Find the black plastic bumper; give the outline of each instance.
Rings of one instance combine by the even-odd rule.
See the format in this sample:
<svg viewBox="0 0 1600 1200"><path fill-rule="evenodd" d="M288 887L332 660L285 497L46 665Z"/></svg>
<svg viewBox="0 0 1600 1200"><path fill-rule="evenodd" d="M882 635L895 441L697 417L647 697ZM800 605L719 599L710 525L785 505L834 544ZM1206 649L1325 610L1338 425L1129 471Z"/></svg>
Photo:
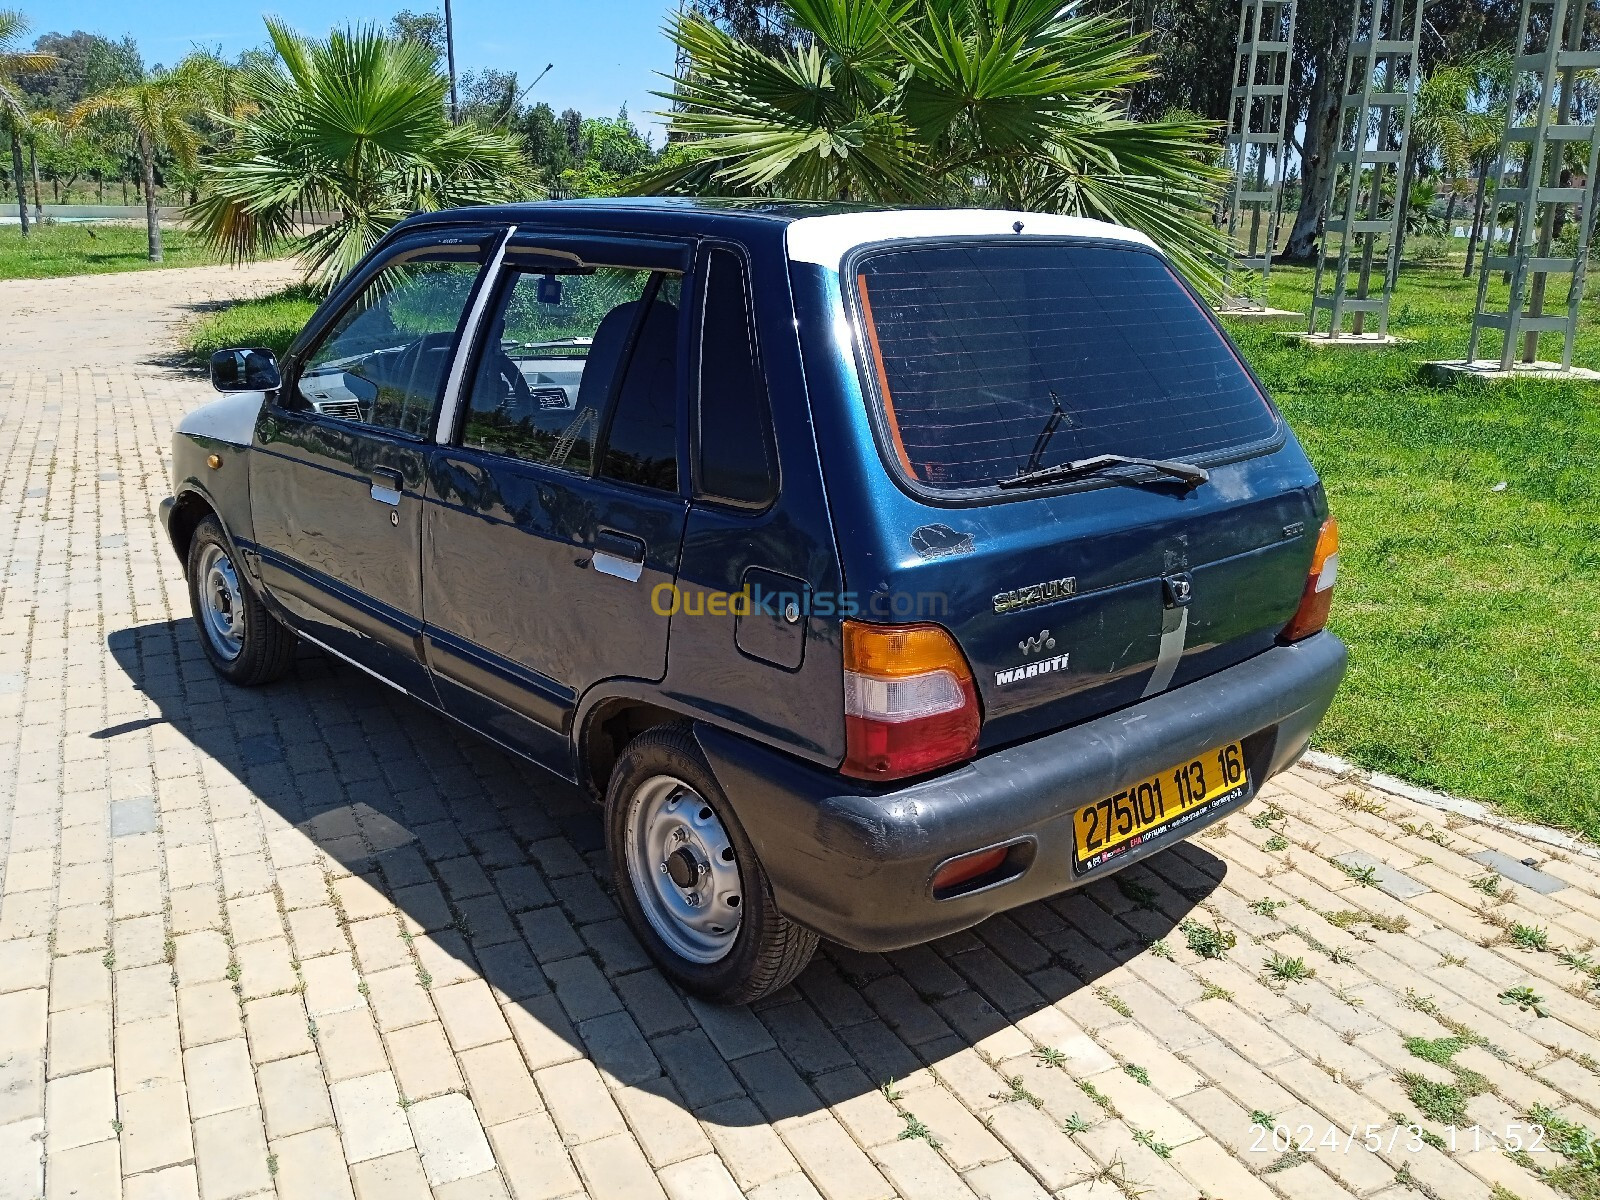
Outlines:
<svg viewBox="0 0 1600 1200"><path fill-rule="evenodd" d="M1329 705L1346 668L1344 644L1326 631L1293 645L1274 648L1232 668L1084 724L987 754L962 768L894 790L873 789L711 726L697 727L697 737L773 882L777 904L790 918L837 942L862 950L887 950L915 944L974 925L988 916L1090 882L1191 835L1249 799L1265 780L1296 762ZM1251 787L1246 795L1080 878L1074 874L1073 814L1126 786L1235 740L1243 740ZM936 901L929 885L935 868L951 856L1020 837L1031 840L1031 865L1019 876L997 887Z"/></svg>

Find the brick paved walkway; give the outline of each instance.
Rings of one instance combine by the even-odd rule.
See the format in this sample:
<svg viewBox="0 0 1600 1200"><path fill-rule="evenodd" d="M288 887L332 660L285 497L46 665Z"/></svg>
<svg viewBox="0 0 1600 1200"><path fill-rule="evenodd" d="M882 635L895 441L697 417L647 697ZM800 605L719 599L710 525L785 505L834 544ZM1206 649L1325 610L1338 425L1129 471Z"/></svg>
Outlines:
<svg viewBox="0 0 1600 1200"><path fill-rule="evenodd" d="M1575 1126L1600 1126L1600 1011L1584 951L1600 939L1600 864L1307 772L1293 774L1217 831L1082 893L1022 910L936 944L880 958L829 949L793 987L752 1013L686 1003L650 966L619 920L602 868L598 822L577 796L344 667L307 652L288 682L257 692L220 686L200 656L176 563L155 521L173 421L209 394L196 379L139 363L163 352L148 339L190 297L240 281L209 269L0 288L0 328L23 328L18 312L50 310L0 360L0 1197L479 1197L830 1197L1312 1198L1417 1194L1439 1200L1596 1196L1598 1172L1565 1125L1518 1162L1492 1143L1550 1109ZM1251 1124L1266 1113L1287 1128L1276 1144ZM1426 1141L1394 1128L1427 1112Z"/></svg>

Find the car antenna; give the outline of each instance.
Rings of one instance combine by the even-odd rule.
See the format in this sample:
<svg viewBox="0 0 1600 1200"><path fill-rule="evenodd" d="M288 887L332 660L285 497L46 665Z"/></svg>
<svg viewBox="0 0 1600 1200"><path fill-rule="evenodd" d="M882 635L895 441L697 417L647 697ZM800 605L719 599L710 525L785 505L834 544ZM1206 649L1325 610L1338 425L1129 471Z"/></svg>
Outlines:
<svg viewBox="0 0 1600 1200"><path fill-rule="evenodd" d="M501 116L491 128L497 128L508 119L511 114L515 111L522 100L542 79L553 67L553 63L548 63L536 78L516 95Z"/></svg>

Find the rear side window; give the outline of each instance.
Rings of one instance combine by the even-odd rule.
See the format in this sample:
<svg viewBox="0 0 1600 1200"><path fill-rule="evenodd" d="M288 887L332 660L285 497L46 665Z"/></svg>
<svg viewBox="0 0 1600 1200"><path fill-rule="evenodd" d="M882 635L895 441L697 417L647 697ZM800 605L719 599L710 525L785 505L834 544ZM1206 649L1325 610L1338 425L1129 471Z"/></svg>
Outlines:
<svg viewBox="0 0 1600 1200"><path fill-rule="evenodd" d="M680 278L658 276L655 289L647 289L643 302L647 307L635 330L612 412L599 474L605 477L665 491L677 491L678 365Z"/></svg>
<svg viewBox="0 0 1600 1200"><path fill-rule="evenodd" d="M939 490L981 488L1026 470L1107 454L1183 460L1267 440L1277 432L1276 416L1211 321L1158 256L1138 250L1090 244L976 242L900 249L864 257L856 266L855 283L887 431L895 455L911 479Z"/></svg>
<svg viewBox="0 0 1600 1200"><path fill-rule="evenodd" d="M698 365L697 494L745 506L762 507L776 495L776 470L768 397L756 352L745 273L740 258L728 249L714 248L706 255L702 336Z"/></svg>

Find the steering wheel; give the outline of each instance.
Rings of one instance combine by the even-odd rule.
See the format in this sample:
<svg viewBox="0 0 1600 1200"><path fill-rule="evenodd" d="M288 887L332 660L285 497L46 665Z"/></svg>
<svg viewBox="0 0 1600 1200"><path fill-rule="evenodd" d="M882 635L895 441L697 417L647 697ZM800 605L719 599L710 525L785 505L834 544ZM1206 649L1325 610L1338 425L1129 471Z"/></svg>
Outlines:
<svg viewBox="0 0 1600 1200"><path fill-rule="evenodd" d="M435 373L429 387L429 376L425 369L424 358L428 353L441 353L448 350L455 337L454 331L423 334L403 351L396 362L394 370L394 385L399 394L400 406L394 426L404 432L420 433L420 425L428 416L438 398L439 385L443 382L442 372Z"/></svg>
<svg viewBox="0 0 1600 1200"><path fill-rule="evenodd" d="M484 384L498 387L500 398L496 406L497 411L514 423L536 413L537 409L530 385L517 363L502 350L498 350L491 361L486 364Z"/></svg>

